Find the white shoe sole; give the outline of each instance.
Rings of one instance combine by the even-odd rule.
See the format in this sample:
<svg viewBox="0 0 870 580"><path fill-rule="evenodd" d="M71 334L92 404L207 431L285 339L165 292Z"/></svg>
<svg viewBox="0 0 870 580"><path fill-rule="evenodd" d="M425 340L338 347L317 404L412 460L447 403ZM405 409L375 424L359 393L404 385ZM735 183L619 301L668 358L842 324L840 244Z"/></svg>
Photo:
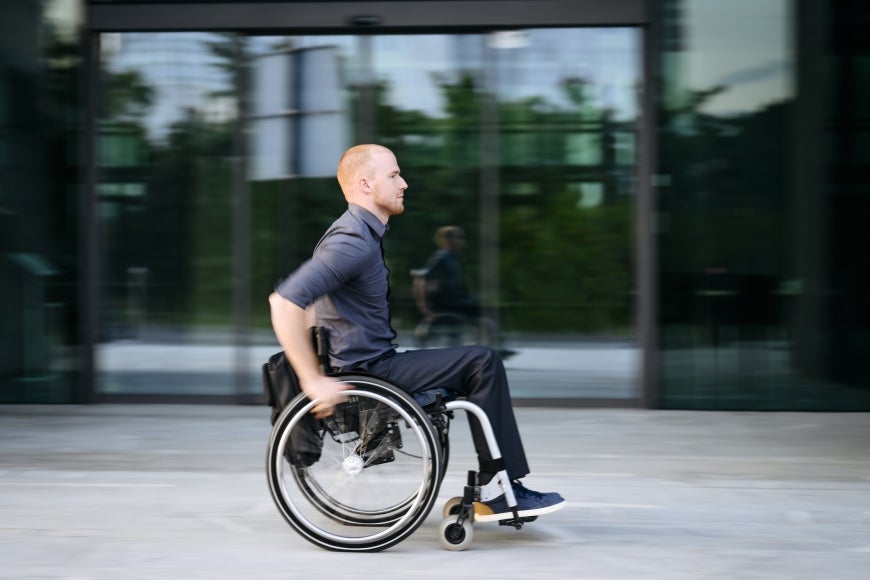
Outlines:
<svg viewBox="0 0 870 580"><path fill-rule="evenodd" d="M509 520L514 517L512 512L494 513L488 514L484 513L482 514L478 512L478 505L484 510L489 510L489 507L479 502L475 504L474 521L481 522L485 522ZM550 506L528 510L521 510L517 513L520 518L529 517L534 517L557 511L565 507L568 502L564 501Z"/></svg>

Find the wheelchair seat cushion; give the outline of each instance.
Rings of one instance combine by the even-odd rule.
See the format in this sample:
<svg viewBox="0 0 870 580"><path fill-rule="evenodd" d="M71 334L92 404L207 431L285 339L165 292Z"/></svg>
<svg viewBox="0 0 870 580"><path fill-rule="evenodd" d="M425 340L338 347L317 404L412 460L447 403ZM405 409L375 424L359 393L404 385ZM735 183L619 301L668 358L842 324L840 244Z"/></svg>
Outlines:
<svg viewBox="0 0 870 580"><path fill-rule="evenodd" d="M438 395L440 394L444 402L448 402L457 398L457 393L453 391L439 387L438 388L430 389L418 392L412 393L412 396L421 407L425 408L436 402Z"/></svg>

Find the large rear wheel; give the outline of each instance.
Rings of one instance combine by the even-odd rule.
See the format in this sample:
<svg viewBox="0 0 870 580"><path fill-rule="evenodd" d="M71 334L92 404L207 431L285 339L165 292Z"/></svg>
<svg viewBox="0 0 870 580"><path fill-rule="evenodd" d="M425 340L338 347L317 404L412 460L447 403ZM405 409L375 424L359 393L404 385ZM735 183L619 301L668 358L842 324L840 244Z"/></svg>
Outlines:
<svg viewBox="0 0 870 580"><path fill-rule="evenodd" d="M409 536L427 517L436 499L444 469L441 444L428 416L410 396L386 381L363 375L341 375L338 380L351 384L344 401L335 406L333 416L317 421L310 412L314 404L302 394L292 401L277 420L271 434L267 454L267 476L272 496L279 510L291 526L306 539L326 549L344 551L377 551L391 547Z"/></svg>

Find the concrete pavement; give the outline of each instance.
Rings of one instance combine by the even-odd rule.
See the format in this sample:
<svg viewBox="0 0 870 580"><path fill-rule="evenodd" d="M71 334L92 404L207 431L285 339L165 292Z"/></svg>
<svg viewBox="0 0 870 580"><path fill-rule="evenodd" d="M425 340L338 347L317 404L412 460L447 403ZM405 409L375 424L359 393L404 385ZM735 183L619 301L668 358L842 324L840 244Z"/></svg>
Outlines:
<svg viewBox="0 0 870 580"><path fill-rule="evenodd" d="M517 413L534 473L524 482L533 489L561 491L570 507L517 530L489 524L476 524L474 542L466 552L443 551L435 535L441 508L409 539L388 551L374 554L329 553L304 542L283 522L268 493L263 466L269 427L266 407L96 405L92 406L0 406L0 578L139 579L404 578L691 579L864 579L870 569L870 414L692 412L518 408ZM474 467L465 418L457 418L452 430L451 466L442 489L443 500L460 492L467 468Z"/></svg>

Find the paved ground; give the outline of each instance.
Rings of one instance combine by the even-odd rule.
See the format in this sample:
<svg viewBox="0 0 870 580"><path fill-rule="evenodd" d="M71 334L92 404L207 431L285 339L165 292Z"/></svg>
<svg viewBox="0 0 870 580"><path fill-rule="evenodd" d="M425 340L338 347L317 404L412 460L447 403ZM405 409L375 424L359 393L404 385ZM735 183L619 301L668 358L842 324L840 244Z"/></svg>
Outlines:
<svg viewBox="0 0 870 580"><path fill-rule="evenodd" d="M322 551L297 537L280 517L268 494L263 469L268 424L266 408L225 406L0 406L0 577L14 579L45 578L93 579L452 578L643 579L865 579L870 569L870 414L733 413L519 408L517 412L535 473L525 481L529 487L562 492L571 506L518 530L478 524L473 545L465 552L447 552L440 547L435 532L440 516L435 513L410 539L388 551L375 554L344 554ZM472 458L464 425L460 419L454 426L451 465L442 494L445 499L459 491Z"/></svg>

